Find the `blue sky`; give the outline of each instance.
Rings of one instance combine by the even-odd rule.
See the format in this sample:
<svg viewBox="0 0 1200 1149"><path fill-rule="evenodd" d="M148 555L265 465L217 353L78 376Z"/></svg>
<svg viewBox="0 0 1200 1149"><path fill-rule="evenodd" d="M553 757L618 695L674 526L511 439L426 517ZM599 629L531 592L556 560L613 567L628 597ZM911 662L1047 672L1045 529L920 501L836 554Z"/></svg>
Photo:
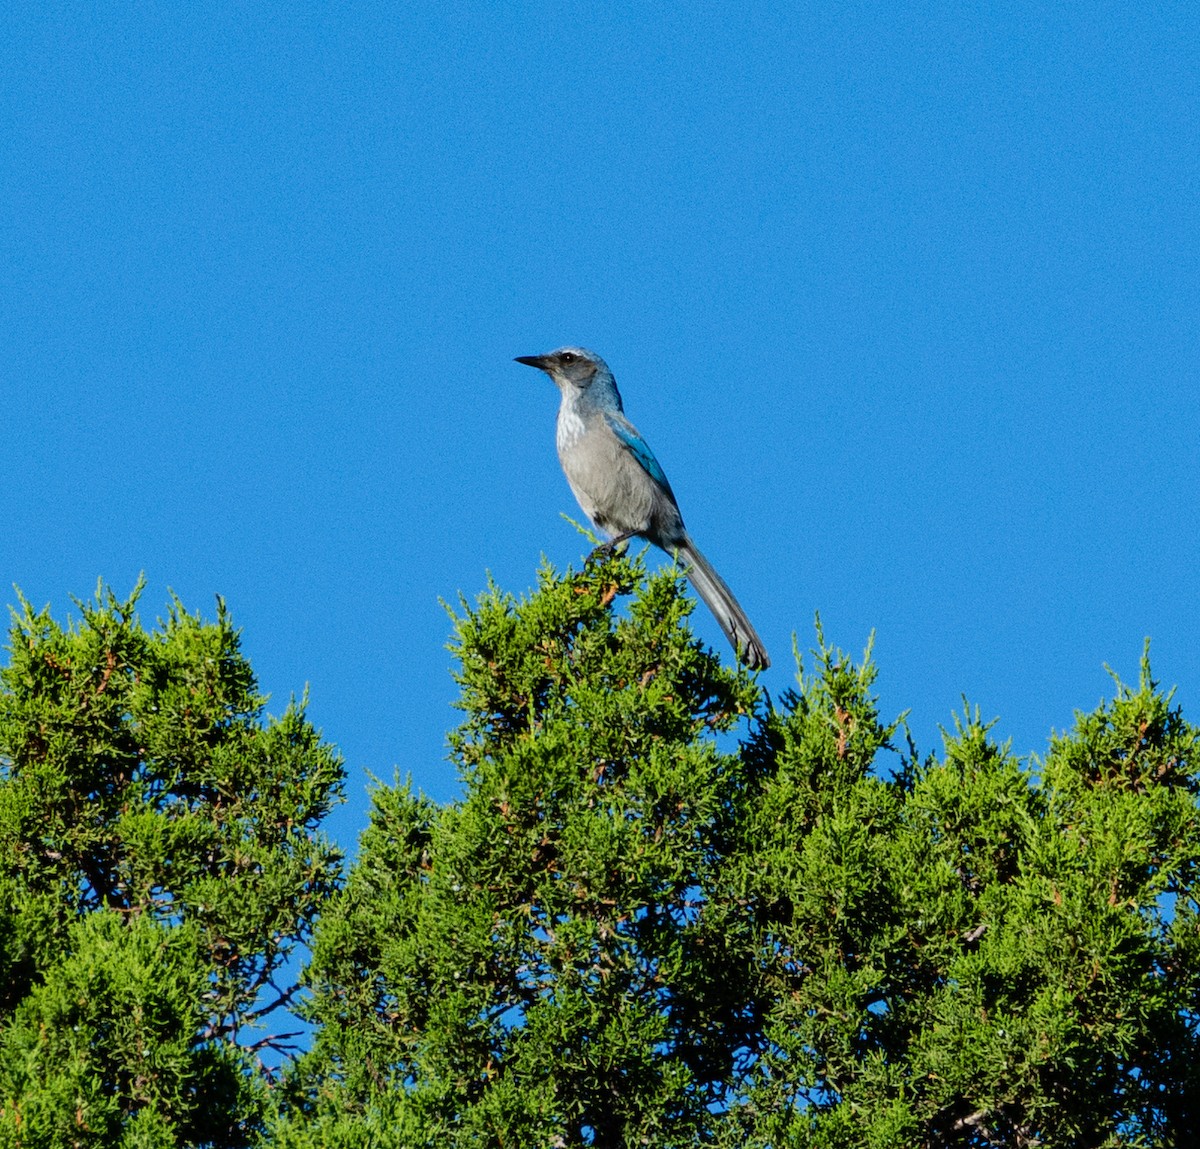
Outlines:
<svg viewBox="0 0 1200 1149"><path fill-rule="evenodd" d="M559 513L577 513L553 452L554 388L511 357L581 342L609 359L632 416L665 466L694 537L738 594L776 661L763 680L775 694L793 682L792 632L807 649L818 610L830 640L857 653L874 629L884 714L908 709L919 746L934 749L965 694L1024 755L1113 690L1103 663L1134 679L1145 635L1157 675L1200 720L1200 179L1200 10L1193 4L1033 4L344 4L304 13L291 4L6 6L0 53L0 385L5 418L0 579L63 616L103 578L124 594L145 570L144 620L163 614L170 587L195 611L226 597L274 713L309 683L312 717L347 756L350 798L328 827L350 849L366 820L366 776L404 774L442 801L458 792L444 737L456 720L443 599L477 595L490 571L502 587L525 592L543 554L560 567L579 561L583 543ZM716 624L700 609L698 631L724 652Z"/></svg>

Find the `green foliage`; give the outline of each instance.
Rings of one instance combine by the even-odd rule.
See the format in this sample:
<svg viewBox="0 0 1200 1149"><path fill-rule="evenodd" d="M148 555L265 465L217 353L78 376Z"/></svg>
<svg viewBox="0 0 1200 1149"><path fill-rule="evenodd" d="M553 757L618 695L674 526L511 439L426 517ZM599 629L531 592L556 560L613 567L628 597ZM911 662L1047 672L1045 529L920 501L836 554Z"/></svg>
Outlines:
<svg viewBox="0 0 1200 1149"><path fill-rule="evenodd" d="M77 624L65 627L23 601L11 632L11 664L0 672L0 1143L14 1146L244 1144L257 1119L259 1088L241 1038L295 993L280 976L294 945L305 940L338 875L338 854L315 833L341 785L341 763L293 703L280 719L263 720L263 702L223 603L213 624L187 614L177 601L155 632L144 631L133 612L140 585L124 603L102 587ZM271 1033L248 1047L278 1046L286 1039Z"/></svg>
<svg viewBox="0 0 1200 1149"><path fill-rule="evenodd" d="M146 914L128 920L110 910L100 910L72 923L64 956L44 971L44 978L19 1005L0 1039L0 1145L164 1147L238 1140L238 1129L229 1127L230 1114L246 1108L246 1086L238 1059L227 1045L196 1042L208 980L192 929L165 929Z"/></svg>
<svg viewBox="0 0 1200 1149"><path fill-rule="evenodd" d="M748 677L725 670L682 627L690 606L674 576L662 575L646 584L624 619L613 615L611 601L632 589L641 572L628 560L616 559L598 569L560 579L543 570L539 593L521 604L494 589L454 621L466 720L451 740L467 789L462 801L439 809L403 787L379 788L358 866L320 925L310 974L321 1031L313 1054L298 1072L296 1085L316 1112L339 1106L374 1123L385 1108L398 1131L392 1144L439 1145L661 1144L702 1135L724 1093L733 1046L744 1023L724 976L724 918L705 915L706 891L731 839L744 770L739 756L721 752L713 737L753 710L758 694Z"/></svg>
<svg viewBox="0 0 1200 1149"><path fill-rule="evenodd" d="M543 570L538 592L521 603L494 588L454 618L464 721L451 740L465 788L461 800L439 807L402 785L377 787L359 862L321 920L309 976L317 1043L296 1068L269 1139L281 1145L412 1146L1023 1146L1182 1145L1199 1125L1196 1032L1200 923L1194 885L1200 836L1196 804L1197 737L1148 676L1053 740L1046 762L1022 766L969 709L955 724L940 758L892 755L896 725L879 718L870 653L858 664L819 639L814 672L770 706L747 676L724 669L689 634L681 585L670 572L646 581L637 564L619 558L561 578ZM615 597L633 592L626 617L613 612Z"/></svg>
<svg viewBox="0 0 1200 1149"><path fill-rule="evenodd" d="M359 857L339 889L336 856L315 831L340 783L340 764L295 707L268 721L224 610L208 625L179 608L151 635L109 594L67 630L27 607L17 620L0 713L0 1147L242 1145L300 1148L682 1146L818 1149L1188 1146L1200 1124L1200 823L1197 806L1200 736L1152 679L1145 658L1139 680L1053 738L1044 761L1019 761L968 706L933 757L892 750L900 725L879 716L870 650L857 662L819 639L812 669L775 703L696 641L686 623L691 604L675 571L647 578L639 561L617 556L561 577L543 569L537 591L521 602L495 588L452 613L463 718L450 743L464 786L459 800L440 806L403 784L377 785ZM236 1044L243 1027L293 998L281 962L314 928L306 1010L316 1029L312 1046L276 1084Z"/></svg>
<svg viewBox="0 0 1200 1149"><path fill-rule="evenodd" d="M1197 916L1191 892L1200 841L1195 795L1199 735L1155 688L1145 662L1137 691L1118 684L1118 696L1054 741L1040 775L1025 771L969 712L946 737L944 758L909 765L888 783L861 768L885 737L867 700L869 663L856 674L823 648L820 674L768 722L758 752L774 762L736 865L734 891L759 911L763 1054L730 1116L738 1131L731 1145L1183 1145L1199 1122L1196 1071Z"/></svg>

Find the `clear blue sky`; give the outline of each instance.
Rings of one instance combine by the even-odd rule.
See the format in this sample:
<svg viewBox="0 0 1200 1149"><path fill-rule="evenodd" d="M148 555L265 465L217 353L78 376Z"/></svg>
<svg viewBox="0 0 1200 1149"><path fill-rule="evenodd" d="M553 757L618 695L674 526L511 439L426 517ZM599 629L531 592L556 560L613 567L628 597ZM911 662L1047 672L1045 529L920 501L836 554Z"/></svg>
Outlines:
<svg viewBox="0 0 1200 1149"><path fill-rule="evenodd" d="M738 594L776 660L763 679L775 694L792 683L791 634L807 649L818 609L830 639L857 654L874 629L884 713L908 709L920 747L934 749L965 693L1025 755L1112 690L1103 663L1134 679L1145 635L1157 674L1200 720L1200 9L1194 4L469 4L236 5L6 5L0 48L0 390L3 400L0 579L64 617L101 576L124 594L145 570L144 621L162 614L170 587L205 614L225 595L274 712L310 683L312 717L348 757L350 798L328 827L349 848L366 821L365 775L407 774L439 800L458 792L444 740L456 717L442 599L479 593L488 573L517 593L531 587L541 554L560 567L579 561L583 543L559 513L577 513L553 452L554 388L511 357L582 342L611 362L631 415L664 463L694 536ZM699 610L699 632L724 652L718 628Z"/></svg>

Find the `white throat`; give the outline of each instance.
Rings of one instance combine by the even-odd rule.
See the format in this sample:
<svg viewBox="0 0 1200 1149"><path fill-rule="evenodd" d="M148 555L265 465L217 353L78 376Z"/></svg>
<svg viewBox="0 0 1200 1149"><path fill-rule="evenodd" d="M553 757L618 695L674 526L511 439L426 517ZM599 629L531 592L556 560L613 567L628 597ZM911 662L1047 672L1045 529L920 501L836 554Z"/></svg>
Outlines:
<svg viewBox="0 0 1200 1149"><path fill-rule="evenodd" d="M564 394L558 414L556 428L556 446L560 453L570 448L583 436L585 429L583 420Z"/></svg>

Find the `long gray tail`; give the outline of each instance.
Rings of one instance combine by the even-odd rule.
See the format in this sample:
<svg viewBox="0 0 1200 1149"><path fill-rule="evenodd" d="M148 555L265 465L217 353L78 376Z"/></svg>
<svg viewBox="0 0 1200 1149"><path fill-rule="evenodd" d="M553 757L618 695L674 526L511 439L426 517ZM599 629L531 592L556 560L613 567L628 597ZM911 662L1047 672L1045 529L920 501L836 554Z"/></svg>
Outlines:
<svg viewBox="0 0 1200 1149"><path fill-rule="evenodd" d="M762 669L769 666L769 658L758 635L728 586L689 538L677 550L678 558L688 565L687 575L696 592L709 608L737 654L749 669Z"/></svg>

